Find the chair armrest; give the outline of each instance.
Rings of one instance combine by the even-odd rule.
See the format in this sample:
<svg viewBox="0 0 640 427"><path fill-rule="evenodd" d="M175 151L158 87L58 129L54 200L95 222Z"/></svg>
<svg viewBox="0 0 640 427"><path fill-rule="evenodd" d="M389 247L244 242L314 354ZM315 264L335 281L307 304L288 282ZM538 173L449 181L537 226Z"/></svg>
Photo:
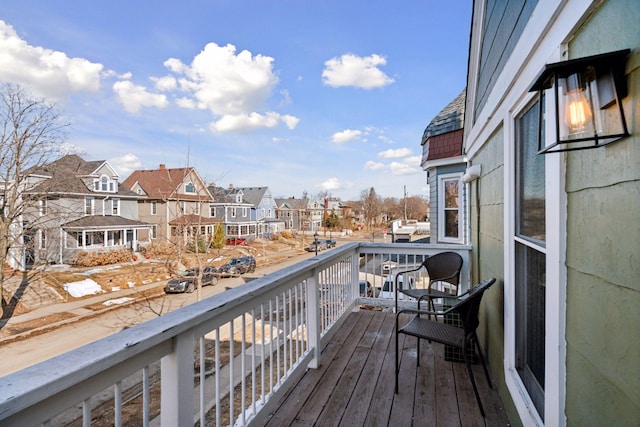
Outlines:
<svg viewBox="0 0 640 427"><path fill-rule="evenodd" d="M398 316L403 313L417 314L418 315L423 314L430 315L434 315L438 316L447 314L452 311L456 307L454 306L442 311L425 310L411 309L402 309L397 312L396 316Z"/></svg>

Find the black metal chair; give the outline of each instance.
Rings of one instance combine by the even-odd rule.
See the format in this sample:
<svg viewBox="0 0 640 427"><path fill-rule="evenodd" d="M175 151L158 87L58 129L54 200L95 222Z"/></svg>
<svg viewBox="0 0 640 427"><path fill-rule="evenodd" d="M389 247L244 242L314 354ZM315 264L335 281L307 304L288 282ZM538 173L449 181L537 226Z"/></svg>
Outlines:
<svg viewBox="0 0 640 427"><path fill-rule="evenodd" d="M485 414L481 401L467 351L475 345L482 363L489 386L492 388L490 376L475 332L479 324L478 316L481 300L485 291L495 282L495 277L482 282L455 299L455 304L446 310L438 312L427 310L404 309L397 312L395 323L396 334L395 339L396 350L395 381L395 393L398 393L399 355L399 333L417 337L417 362L419 366L420 354L420 339L425 339L454 347L461 350L479 407L483 418ZM458 312L463 327L458 327L428 319L420 316L421 314L444 315L451 312ZM400 316L404 313L410 313L417 314L400 328L399 322Z"/></svg>
<svg viewBox="0 0 640 427"><path fill-rule="evenodd" d="M428 300L428 310L435 311L434 299L445 298L450 298L457 295L463 262L461 255L455 252L441 252L429 257L417 268L410 270L401 271L396 274L396 280L402 274L418 271L424 267L427 271L429 278L429 284L428 288L406 288L398 289L397 282L395 287L399 292L410 297L417 299L418 303L418 310L420 310L420 302L424 299ZM435 285L439 282L445 282L455 289L452 294L435 288Z"/></svg>

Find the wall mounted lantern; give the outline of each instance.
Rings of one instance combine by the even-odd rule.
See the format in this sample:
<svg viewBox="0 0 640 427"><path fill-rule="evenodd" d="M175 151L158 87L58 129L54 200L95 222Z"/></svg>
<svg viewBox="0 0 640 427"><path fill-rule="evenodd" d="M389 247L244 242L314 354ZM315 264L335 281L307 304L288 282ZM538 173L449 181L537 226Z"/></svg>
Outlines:
<svg viewBox="0 0 640 427"><path fill-rule="evenodd" d="M538 123L538 153L542 154L595 148L606 145L629 135L621 100L627 96L627 85L625 71L626 59L631 50L626 49L613 52L555 63L547 64L529 91L538 91L541 98L545 90L553 88L555 108L555 141L547 146L543 140L543 102L540 102L540 119Z"/></svg>

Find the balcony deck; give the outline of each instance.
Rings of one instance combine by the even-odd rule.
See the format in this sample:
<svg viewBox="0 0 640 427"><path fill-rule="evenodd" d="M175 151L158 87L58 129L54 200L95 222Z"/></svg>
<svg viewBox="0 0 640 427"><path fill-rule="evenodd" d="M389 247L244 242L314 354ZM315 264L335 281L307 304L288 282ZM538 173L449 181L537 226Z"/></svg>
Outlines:
<svg viewBox="0 0 640 427"><path fill-rule="evenodd" d="M279 404L277 410L270 415L267 426L295 425L300 426L322 425L331 426L345 425L390 426L428 425L433 426L504 426L509 424L497 392L489 388L481 366L477 364L473 368L486 412L486 418L481 417L464 363L445 361L443 345L421 340L421 363L416 372L415 339L402 336L400 344L403 349L401 364L399 393L394 395L394 314L376 311L362 310L350 314L346 321L322 350L321 367L308 370Z"/></svg>

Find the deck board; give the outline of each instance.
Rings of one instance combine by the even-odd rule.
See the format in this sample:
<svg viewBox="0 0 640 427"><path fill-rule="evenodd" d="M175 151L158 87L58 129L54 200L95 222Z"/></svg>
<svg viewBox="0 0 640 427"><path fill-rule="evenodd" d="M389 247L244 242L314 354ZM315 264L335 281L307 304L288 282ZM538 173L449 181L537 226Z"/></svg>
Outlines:
<svg viewBox="0 0 640 427"><path fill-rule="evenodd" d="M274 426L290 425L299 426L349 426L356 425L379 426L500 426L509 424L496 391L488 386L481 364L473 365L474 374L483 400L486 418L481 417L464 363L444 361L444 349L442 345L421 340L420 366L416 366L416 338L400 336L401 359L399 393L394 394L395 372L395 359L394 314L362 310L353 312L322 351L321 364L318 369L309 369L291 391L285 396L271 415L267 425Z"/></svg>

